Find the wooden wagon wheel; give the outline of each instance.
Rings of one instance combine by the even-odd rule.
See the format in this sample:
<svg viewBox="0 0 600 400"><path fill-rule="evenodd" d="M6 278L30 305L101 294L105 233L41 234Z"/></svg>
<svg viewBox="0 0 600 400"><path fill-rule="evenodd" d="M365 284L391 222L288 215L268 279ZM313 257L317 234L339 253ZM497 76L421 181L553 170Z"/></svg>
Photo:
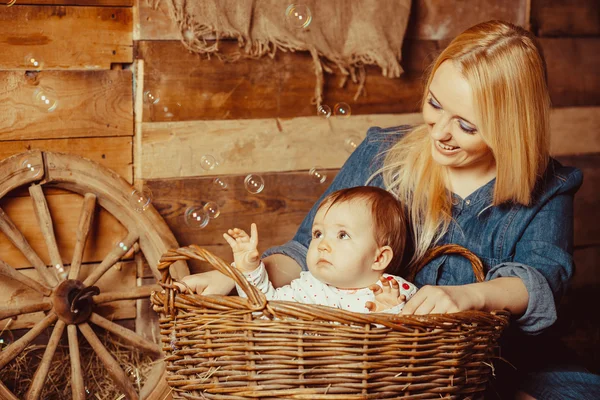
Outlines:
<svg viewBox="0 0 600 400"><path fill-rule="evenodd" d="M54 326L41 361L30 384L26 399L39 399L53 357L65 329L68 340L73 400L84 400L86 396L78 339L78 329L101 360L114 383L128 399L159 399L166 387L163 379L149 379L138 394L126 373L101 342L90 325L94 324L117 336L123 341L153 355L158 359L162 356L160 346L128 329L105 318L95 311L95 305L112 301L147 298L153 290L160 290L158 286L139 286L126 292L113 292L99 293L94 284L134 246L138 246L149 264L156 279L161 279L156 267L161 255L170 248L177 248L178 244L162 218L152 206L140 213L130 206L129 201L133 188L117 174L89 160L73 155L36 151L30 151L10 157L0 163L0 199L10 192L27 185L39 224L46 242L51 266L47 265L33 249L25 237L0 207L0 228L39 274L39 280L32 279L0 259L0 285L6 276L41 294L44 301L13 307L0 306L0 320L34 312L44 311L46 316L36 323L27 333L0 352L0 370L13 360L36 338L47 328ZM60 188L84 196L72 259L68 276L61 278L52 272L53 267L62 268L63 264L53 228L53 222L43 190L50 187ZM94 211L99 205L123 224L128 233L121 241L85 279L80 279L83 253L93 222ZM0 398L13 400L18 398L0 381ZM189 273L187 265L182 262L170 271L180 277ZM164 370L164 363L156 363L163 371L153 372L152 376L160 376Z"/></svg>

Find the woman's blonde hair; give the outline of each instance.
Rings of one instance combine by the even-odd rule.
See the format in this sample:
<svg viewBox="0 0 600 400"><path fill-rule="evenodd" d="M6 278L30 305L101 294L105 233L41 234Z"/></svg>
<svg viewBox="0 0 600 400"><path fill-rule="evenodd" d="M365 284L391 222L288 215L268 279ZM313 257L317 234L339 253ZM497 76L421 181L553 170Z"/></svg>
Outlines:
<svg viewBox="0 0 600 400"><path fill-rule="evenodd" d="M433 76L442 63L451 60L469 83L473 91L474 107L478 123L478 133L491 150L496 162L496 178L493 201L494 206L507 202L529 205L532 200L532 193L538 177L542 175L547 166L549 157L549 117L550 101L547 89L545 64L541 50L530 32L512 24L500 21L489 21L472 27L456 37L438 57L432 66L426 85L422 103L424 107ZM431 152L431 142L427 125L422 125L405 135L386 155L382 172L386 187L397 195L407 207L415 241L415 254L411 262L412 266L447 232L451 219L452 198L448 191L444 167L434 162Z"/></svg>

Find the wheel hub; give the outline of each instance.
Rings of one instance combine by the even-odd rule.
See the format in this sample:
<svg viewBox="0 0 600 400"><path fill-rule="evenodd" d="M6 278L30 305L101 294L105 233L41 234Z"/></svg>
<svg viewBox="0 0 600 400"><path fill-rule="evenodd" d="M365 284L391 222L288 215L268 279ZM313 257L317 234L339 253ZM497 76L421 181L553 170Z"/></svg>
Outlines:
<svg viewBox="0 0 600 400"><path fill-rule="evenodd" d="M78 324L87 321L93 310L94 303L93 296L100 293L99 287L94 286L86 287L81 281L69 279L61 282L55 290L52 296L53 306L58 318L69 324Z"/></svg>

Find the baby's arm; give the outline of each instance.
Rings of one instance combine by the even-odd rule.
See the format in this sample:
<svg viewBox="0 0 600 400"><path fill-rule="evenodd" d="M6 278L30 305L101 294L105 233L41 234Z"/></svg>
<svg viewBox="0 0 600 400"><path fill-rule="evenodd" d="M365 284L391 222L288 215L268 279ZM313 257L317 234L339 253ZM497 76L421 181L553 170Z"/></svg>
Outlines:
<svg viewBox="0 0 600 400"><path fill-rule="evenodd" d="M398 313L402 308L405 302L413 296L417 290L416 286L401 278L389 275L380 277L381 286L377 284L374 284L369 287L372 290L375 297L374 302L370 301L366 302L365 307L371 312L375 312Z"/></svg>

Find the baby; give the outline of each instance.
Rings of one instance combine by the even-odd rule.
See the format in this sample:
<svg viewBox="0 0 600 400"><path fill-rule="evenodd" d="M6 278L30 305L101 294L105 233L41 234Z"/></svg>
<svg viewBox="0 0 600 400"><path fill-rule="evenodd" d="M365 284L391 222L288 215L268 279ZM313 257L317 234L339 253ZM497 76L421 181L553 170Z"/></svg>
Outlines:
<svg viewBox="0 0 600 400"><path fill-rule="evenodd" d="M223 235L232 248L234 259L233 266L240 270L252 284L264 293L269 300L287 300L310 304L325 305L355 312L376 312L399 313L405 303L418 289L402 278L384 272L397 269L402 257L406 236L406 226L402 206L395 197L386 191L377 187L363 186L336 191L324 198L317 209L312 228L312 237L306 258L308 269L288 285L275 289L269 280L266 269L259 257L258 247L258 234L256 224L251 224L251 235L238 228L231 229ZM242 290L238 287L239 296L245 296Z"/></svg>

